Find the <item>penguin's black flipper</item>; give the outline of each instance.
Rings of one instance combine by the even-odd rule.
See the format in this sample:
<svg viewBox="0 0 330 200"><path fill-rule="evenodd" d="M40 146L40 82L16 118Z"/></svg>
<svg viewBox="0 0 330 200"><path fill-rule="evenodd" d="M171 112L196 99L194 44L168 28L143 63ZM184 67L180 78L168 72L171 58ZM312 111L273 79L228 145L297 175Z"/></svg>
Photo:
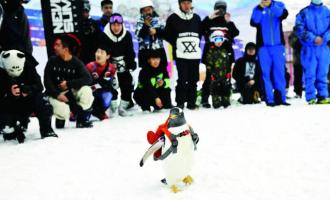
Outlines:
<svg viewBox="0 0 330 200"><path fill-rule="evenodd" d="M167 182L165 178L161 180L161 184L162 183L166 185L167 185Z"/></svg>
<svg viewBox="0 0 330 200"><path fill-rule="evenodd" d="M158 140L146 151L144 155L140 161L139 165L141 166L139 167L142 167L148 158L156 152L157 150L161 149L164 144L164 140L160 139Z"/></svg>

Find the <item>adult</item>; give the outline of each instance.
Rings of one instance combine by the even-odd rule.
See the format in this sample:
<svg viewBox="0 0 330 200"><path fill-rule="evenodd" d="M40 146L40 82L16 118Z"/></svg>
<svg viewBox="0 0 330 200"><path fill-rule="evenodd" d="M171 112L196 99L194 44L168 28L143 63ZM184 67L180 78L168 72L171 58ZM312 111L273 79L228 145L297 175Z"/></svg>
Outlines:
<svg viewBox="0 0 330 200"><path fill-rule="evenodd" d="M285 62L286 56L285 58L284 36L282 28L282 21L287 18L288 12L285 7L284 3L272 0L261 0L260 4L254 8L252 15L250 25L257 28L257 47L259 48L258 55L262 71L265 88L266 98L266 103L268 106L285 105L291 105L286 102L286 95ZM279 102L275 102L274 94L274 90L279 92L281 98Z"/></svg>
<svg viewBox="0 0 330 200"><path fill-rule="evenodd" d="M176 89L176 100L177 106L184 108L185 101L187 103L187 108L192 110L196 109L196 102L197 94L196 96L197 83L199 79L199 66L201 55L200 41L201 35L201 21L200 16L193 12L192 8L192 0L179 0L179 10L169 16L166 23L165 32L165 39L172 45L173 49L173 57L175 60L178 73L178 77Z"/></svg>
<svg viewBox="0 0 330 200"><path fill-rule="evenodd" d="M103 14L101 18L97 21L99 26L100 31L103 32L105 27L108 23L113 12L113 2L110 0L102 0L101 3L101 9Z"/></svg>
<svg viewBox="0 0 330 200"><path fill-rule="evenodd" d="M330 103L327 76L329 71L330 57L330 53L328 43L330 39L330 9L323 5L322 0L312 0L310 5L300 11L296 18L296 32L302 44L301 57L301 62L303 66L305 74L305 89L306 99L309 104L316 104L314 103L326 104Z"/></svg>
<svg viewBox="0 0 330 200"><path fill-rule="evenodd" d="M68 35L61 35L55 40L54 45L55 56L51 57L46 64L44 76L44 84L46 89L46 93L49 97L49 101L53 107L54 114L56 118L56 128L64 128L66 119L67 121L70 116L70 110L77 115L76 128L87 128L92 127L92 123L89 119L91 114L91 109L94 97L93 99L92 89L88 86L92 83L92 79L84 64L76 57L72 53L74 50L75 40Z"/></svg>
<svg viewBox="0 0 330 200"><path fill-rule="evenodd" d="M167 67L167 60L166 53L164 47L163 41L164 35L164 25L161 21L158 15L154 9L154 6L151 0L141 0L140 3L140 15L136 26L136 30L135 34L138 40L139 44L139 49L138 58L139 66L142 68L148 65L147 60L148 55L150 50L154 50L158 51L161 56L161 67Z"/></svg>
<svg viewBox="0 0 330 200"><path fill-rule="evenodd" d="M212 44L210 40L210 36L216 31L220 31L224 32L228 45L229 49L228 54L230 58L230 67L235 60L234 53L232 46L235 37L239 35L239 31L235 26L234 22L230 21L229 16L227 12L227 2L219 0L215 3L214 8L214 12L209 16L205 17L202 23L202 32L206 41L205 47L203 52L202 63L207 64L206 55L210 48ZM206 78L203 84L202 91L202 106L206 108L210 108L209 100L210 90L211 74L207 72Z"/></svg>

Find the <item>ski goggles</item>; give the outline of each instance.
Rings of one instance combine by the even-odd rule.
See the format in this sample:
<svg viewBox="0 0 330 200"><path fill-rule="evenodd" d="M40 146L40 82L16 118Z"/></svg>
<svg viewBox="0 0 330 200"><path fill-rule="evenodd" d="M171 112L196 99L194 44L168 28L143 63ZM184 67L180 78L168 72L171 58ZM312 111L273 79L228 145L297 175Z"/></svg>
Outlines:
<svg viewBox="0 0 330 200"><path fill-rule="evenodd" d="M116 16L111 16L110 19L109 23L110 21L110 24L118 23L119 24L123 24L123 17L118 15L114 15Z"/></svg>
<svg viewBox="0 0 330 200"><path fill-rule="evenodd" d="M211 38L211 42L216 43L220 43L225 41L225 38L222 36L216 36Z"/></svg>

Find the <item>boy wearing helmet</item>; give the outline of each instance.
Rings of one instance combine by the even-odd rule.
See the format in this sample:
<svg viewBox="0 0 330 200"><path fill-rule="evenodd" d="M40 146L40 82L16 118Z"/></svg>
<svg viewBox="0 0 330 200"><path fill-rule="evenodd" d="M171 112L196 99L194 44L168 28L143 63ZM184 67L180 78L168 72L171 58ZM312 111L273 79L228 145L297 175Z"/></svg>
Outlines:
<svg viewBox="0 0 330 200"><path fill-rule="evenodd" d="M140 13L141 13L137 22L135 35L138 40L139 44L139 48L138 59L139 65L141 68L147 65L147 61L146 56L147 58L149 50L155 50L159 52L161 56L161 66L167 66L167 59L166 54L163 43L164 31L165 26L160 20L159 15L155 11L153 2L150 0L141 0L140 3Z"/></svg>

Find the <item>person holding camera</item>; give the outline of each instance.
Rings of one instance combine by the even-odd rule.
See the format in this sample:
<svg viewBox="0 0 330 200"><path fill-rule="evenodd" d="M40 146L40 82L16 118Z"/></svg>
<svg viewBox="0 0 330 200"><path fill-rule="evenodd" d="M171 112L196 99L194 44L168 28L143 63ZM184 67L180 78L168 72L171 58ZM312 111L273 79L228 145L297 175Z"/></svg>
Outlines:
<svg viewBox="0 0 330 200"><path fill-rule="evenodd" d="M140 16L137 22L135 35L138 40L139 44L139 48L138 59L139 65L141 68L147 65L147 61L146 56L147 58L149 50L154 50L158 51L161 57L161 62L162 62L161 66L167 66L167 59L166 54L163 43L164 31L165 26L160 20L159 15L155 12L153 2L150 0L141 0L140 3Z"/></svg>
<svg viewBox="0 0 330 200"><path fill-rule="evenodd" d="M230 21L230 15L227 11L227 3L221 0L215 2L214 8L214 12L209 16L205 17L202 23L202 32L206 41L205 47L203 52L202 63L207 64L207 59L206 61L207 53L213 45L210 40L210 36L216 31L222 31L224 34L226 39L227 53L230 59L229 58L230 63L228 63L229 67L235 62L234 51L232 47L233 42L235 37L239 35L239 31L235 26L234 22ZM210 94L210 90L211 74L207 72L206 78L203 84L202 91L202 106L206 108L210 108L211 106L208 101Z"/></svg>
<svg viewBox="0 0 330 200"><path fill-rule="evenodd" d="M25 139L25 135L24 134L27 130L30 115L34 113L38 119L39 123L41 138L50 137L57 137L51 126L52 108L48 101L42 93L43 89L41 79L34 66L29 66L24 53L17 50L2 51L0 58L2 66L0 68L0 132L3 136L4 140L13 140L17 139L19 143L23 143Z"/></svg>

